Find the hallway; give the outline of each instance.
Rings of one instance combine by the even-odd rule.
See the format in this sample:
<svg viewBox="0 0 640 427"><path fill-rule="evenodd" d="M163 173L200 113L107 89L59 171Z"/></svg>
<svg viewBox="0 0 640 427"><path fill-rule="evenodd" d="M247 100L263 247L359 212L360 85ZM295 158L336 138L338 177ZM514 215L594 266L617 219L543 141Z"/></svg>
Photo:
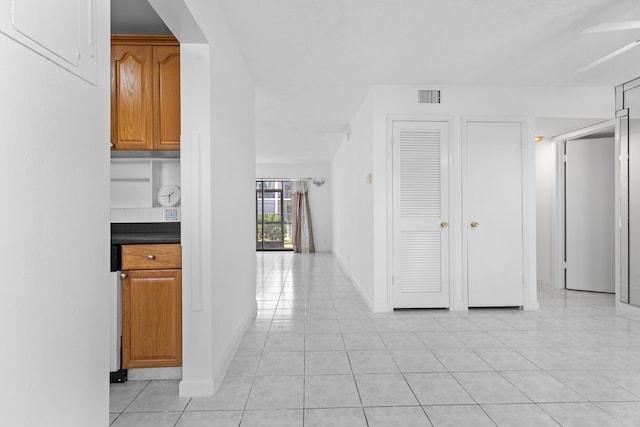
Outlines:
<svg viewBox="0 0 640 427"><path fill-rule="evenodd" d="M391 313L372 314L331 254L300 255L287 252L257 252L257 318L244 337L226 375L223 386L213 398L177 398L178 381L131 381L111 386L110 417L111 426L264 426L503 426L597 426L640 425L640 316L615 313L614 296L539 288L540 312L511 309L477 309L459 313L445 310L402 310Z"/></svg>

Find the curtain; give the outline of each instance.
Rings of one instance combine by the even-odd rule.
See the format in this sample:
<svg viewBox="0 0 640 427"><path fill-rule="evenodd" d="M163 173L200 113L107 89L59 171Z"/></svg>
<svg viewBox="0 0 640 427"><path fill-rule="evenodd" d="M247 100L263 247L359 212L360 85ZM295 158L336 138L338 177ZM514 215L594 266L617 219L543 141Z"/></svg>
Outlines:
<svg viewBox="0 0 640 427"><path fill-rule="evenodd" d="M308 193L308 189L306 180L293 181L292 214L292 240L294 252L303 253L315 252L313 237L312 225Z"/></svg>

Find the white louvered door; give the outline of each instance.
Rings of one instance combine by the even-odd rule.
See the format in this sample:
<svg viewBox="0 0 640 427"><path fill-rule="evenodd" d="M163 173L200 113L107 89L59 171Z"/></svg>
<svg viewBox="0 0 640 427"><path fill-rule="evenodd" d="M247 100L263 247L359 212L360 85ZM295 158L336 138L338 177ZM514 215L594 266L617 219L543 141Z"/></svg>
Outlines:
<svg viewBox="0 0 640 427"><path fill-rule="evenodd" d="M424 308L449 307L449 289L448 266L449 260L448 203L448 122L402 121L393 121L393 252L393 308Z"/></svg>

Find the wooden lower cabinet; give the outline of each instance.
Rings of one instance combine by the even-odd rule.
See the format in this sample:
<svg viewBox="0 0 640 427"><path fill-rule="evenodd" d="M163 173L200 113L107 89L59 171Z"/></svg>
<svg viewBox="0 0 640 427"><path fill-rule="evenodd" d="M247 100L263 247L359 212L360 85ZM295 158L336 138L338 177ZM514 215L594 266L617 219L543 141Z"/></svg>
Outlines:
<svg viewBox="0 0 640 427"><path fill-rule="evenodd" d="M163 270L132 270L124 271L125 276L122 283L122 368L173 367L182 366L182 308L181 269L165 269Z"/></svg>

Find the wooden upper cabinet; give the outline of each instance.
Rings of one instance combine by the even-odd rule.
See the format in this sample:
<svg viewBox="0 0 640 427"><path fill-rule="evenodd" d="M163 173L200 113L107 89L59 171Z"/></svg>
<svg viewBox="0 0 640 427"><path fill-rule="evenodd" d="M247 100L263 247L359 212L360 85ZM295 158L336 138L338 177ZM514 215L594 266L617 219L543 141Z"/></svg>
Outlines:
<svg viewBox="0 0 640 427"><path fill-rule="evenodd" d="M179 150L180 134L180 47L178 41L172 36L112 35L111 58L111 137L112 149L121 150Z"/></svg>
<svg viewBox="0 0 640 427"><path fill-rule="evenodd" d="M158 150L178 150L180 141L180 46L153 46L153 72L155 84L154 89L155 108L154 117L154 134L153 149Z"/></svg>
<svg viewBox="0 0 640 427"><path fill-rule="evenodd" d="M118 150L147 150L153 134L152 81L152 48L148 46L140 46L116 45L112 47L111 72L111 124L112 142Z"/></svg>

